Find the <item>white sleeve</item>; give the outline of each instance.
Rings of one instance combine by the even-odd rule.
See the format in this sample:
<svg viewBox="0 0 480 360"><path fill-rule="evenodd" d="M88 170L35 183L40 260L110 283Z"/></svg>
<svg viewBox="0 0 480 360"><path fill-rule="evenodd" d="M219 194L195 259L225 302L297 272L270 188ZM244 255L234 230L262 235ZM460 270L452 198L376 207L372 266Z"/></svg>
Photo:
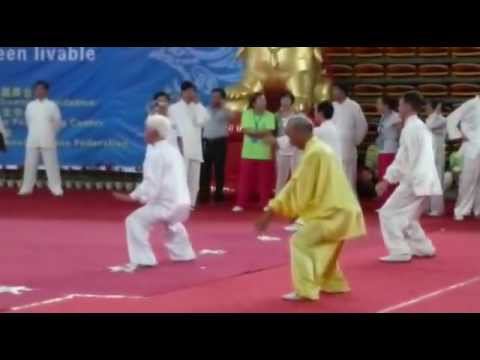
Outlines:
<svg viewBox="0 0 480 360"><path fill-rule="evenodd" d="M25 122L27 129L30 128L31 124L31 103L27 104L25 112Z"/></svg>
<svg viewBox="0 0 480 360"><path fill-rule="evenodd" d="M137 187L130 195L131 198L145 204L156 198L159 192L162 190L160 186L162 163L156 158L151 158L147 160L144 166L143 180Z"/></svg>
<svg viewBox="0 0 480 360"><path fill-rule="evenodd" d="M385 180L392 184L397 184L401 181L403 174L402 170L405 166L406 162L406 155L405 153L407 150L403 141L403 137L408 136L404 132L401 136L400 145L393 161L386 171L384 177Z"/></svg>
<svg viewBox="0 0 480 360"><path fill-rule="evenodd" d="M168 112L168 116L171 122L173 128L175 129L176 137L182 138L183 136L180 121L179 123L176 109L176 107L177 106L174 105L170 106Z"/></svg>
<svg viewBox="0 0 480 360"><path fill-rule="evenodd" d="M52 112L53 122L56 129L60 129L62 126L62 119L60 110L57 104L53 102L52 105Z"/></svg>
<svg viewBox="0 0 480 360"><path fill-rule="evenodd" d="M427 157L427 153L428 149L426 150L427 143L426 140L426 136L432 136L428 133L425 133L421 131L416 131L411 133L411 136L408 137L406 141L409 154L409 162L408 166L409 176L412 179L414 187L419 186L424 183L425 179L429 179L430 171L435 171L436 170L431 168L434 163L430 164Z"/></svg>
<svg viewBox="0 0 480 360"><path fill-rule="evenodd" d="M460 139L462 136L458 129L458 124L462 122L467 120L471 112L473 111L476 104L477 97L466 102L459 107L448 116L446 120L447 124L448 136L450 140Z"/></svg>
<svg viewBox="0 0 480 360"><path fill-rule="evenodd" d="M387 181L391 184L398 184L400 181L402 177L402 166L405 162L405 150L403 146L401 146L398 150L395 156L394 160L387 169L384 178Z"/></svg>
<svg viewBox="0 0 480 360"><path fill-rule="evenodd" d="M356 146L360 145L363 141L368 131L368 123L364 114L359 104L355 104L355 136Z"/></svg>
<svg viewBox="0 0 480 360"><path fill-rule="evenodd" d="M430 130L432 130L433 133L436 130L440 130L444 128L447 124L447 120L441 115L436 113L435 118L429 125L428 123L426 124Z"/></svg>
<svg viewBox="0 0 480 360"><path fill-rule="evenodd" d="M285 135L278 138L277 139L277 144L279 148L279 149L284 150L282 149L287 149L291 146L290 141L288 136Z"/></svg>
<svg viewBox="0 0 480 360"><path fill-rule="evenodd" d="M197 126L204 127L209 120L210 118L210 116L207 109L201 104L199 103L196 108L197 112L196 120L197 122Z"/></svg>

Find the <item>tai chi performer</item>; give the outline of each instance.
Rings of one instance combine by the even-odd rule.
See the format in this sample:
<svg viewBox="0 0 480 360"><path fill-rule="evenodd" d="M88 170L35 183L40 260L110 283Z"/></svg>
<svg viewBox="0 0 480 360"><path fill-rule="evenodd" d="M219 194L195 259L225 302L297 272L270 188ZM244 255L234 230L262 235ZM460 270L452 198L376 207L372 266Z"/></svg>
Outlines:
<svg viewBox="0 0 480 360"><path fill-rule="evenodd" d="M429 197L442 194L442 189L435 164L432 136L426 125L417 115L422 109L424 101L421 95L416 92L409 92L400 99L399 113L404 125L400 139L400 146L393 162L388 168L384 177L377 185L377 192L380 197L393 184L400 184L379 211L380 222L382 233L389 255L379 260L386 262L409 262L413 256L422 257L431 257L435 255L435 248L420 226L419 219L429 205Z"/></svg>
<svg viewBox="0 0 480 360"><path fill-rule="evenodd" d="M291 118L285 131L293 145L304 152L298 168L284 188L269 204L263 216L257 223L257 230L264 232L275 213L290 219L301 218L304 225L296 232L291 241L292 280L294 292L284 296L284 300L317 300L321 291L329 293L349 292L349 286L340 269L338 260L345 241L366 234L365 227L361 208L338 159L330 147L317 140L313 134L313 123L302 115Z"/></svg>
<svg viewBox="0 0 480 360"><path fill-rule="evenodd" d="M443 189L444 182L445 164L446 160L445 153L445 143L447 132L446 118L442 114L442 103L437 101L428 101L426 108L428 116L425 123L432 133L433 139L434 153L437 172L441 183ZM443 195L431 197L429 209L430 210L429 215L434 217L443 215L445 211L444 207L444 199Z"/></svg>
<svg viewBox="0 0 480 360"><path fill-rule="evenodd" d="M473 213L477 218L480 217L480 96L478 96L466 102L448 116L447 123L457 123L463 140L462 146L460 151L463 155L463 168L460 176L458 196L454 212L455 220L460 221L464 220L464 216L469 216ZM454 134L448 135L452 138ZM453 133L453 131L448 132Z"/></svg>
<svg viewBox="0 0 480 360"><path fill-rule="evenodd" d="M167 234L167 242L166 246L170 257L173 261L189 261L197 258L191 245L188 234L183 224L189 217L191 202L185 174L185 166L180 153L177 148L170 144L168 140L170 125L168 118L160 115L152 115L147 119L145 135L146 141L151 147L147 153L143 167L143 182L130 194L113 193L116 198L124 201L139 202L144 205L126 218L126 233L130 263L124 267L124 271L130 272L140 267L148 267L157 265L157 261L150 244L149 239L151 227L156 224L163 224Z"/></svg>
<svg viewBox="0 0 480 360"><path fill-rule="evenodd" d="M46 170L48 181L48 186L53 195L62 197L63 193L60 172L58 161L56 137L57 133L62 126L61 115L60 111L56 103L48 99L49 84L44 81L38 81L34 87L34 94L36 99L27 104L25 115L26 123L28 130L28 134L26 142L26 150L25 163L22 187L19 192L19 195L24 196L32 194L37 178L37 169L41 155Z"/></svg>

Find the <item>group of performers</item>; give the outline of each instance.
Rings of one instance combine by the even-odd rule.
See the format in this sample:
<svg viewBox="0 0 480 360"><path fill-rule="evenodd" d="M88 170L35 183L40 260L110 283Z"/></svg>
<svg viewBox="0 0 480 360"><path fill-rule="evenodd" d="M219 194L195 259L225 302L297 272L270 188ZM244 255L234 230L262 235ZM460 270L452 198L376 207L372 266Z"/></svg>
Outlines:
<svg viewBox="0 0 480 360"><path fill-rule="evenodd" d="M368 124L359 104L348 97L348 89L336 83L332 90L333 100L316 104L313 119L294 110L295 97L289 92L282 97L280 110L276 115L268 111L265 94L259 93L251 98L250 106L242 115L241 128L244 135L239 184L234 212L240 212L252 204L251 198L256 192L259 200L254 204L264 212L256 224L258 232L265 232L275 214L295 222L291 251L293 292L284 296L284 300L317 300L321 292L348 292L349 286L341 271L338 260L345 241L363 236L367 231L356 192L358 155L357 148L363 141L368 131ZM428 210L433 217L444 214L443 182L447 122L454 121L463 137L463 169L459 183L459 194L455 210L455 219L459 221L472 214L480 218L480 97L469 100L445 119L439 104L425 101L418 92L408 92L399 99L398 110L395 98L383 97L377 103L382 116L378 128L377 144L380 154L378 159L379 175L376 191L382 201L379 216L382 234L388 254L379 260L386 262L410 262L414 257L432 258L436 248L420 226L420 218ZM143 204L126 219L126 227L129 261L120 271L133 272L140 268L155 266L157 261L149 242L150 229L156 224L164 224L167 235L167 249L172 261L190 261L197 258L184 224L197 204L197 196L201 202L209 200L211 171L215 167L216 182L215 201L223 201L224 170L228 131L227 127L233 116L225 107L225 90L213 89L211 105L207 108L199 101L195 84L185 81L181 86L181 99L171 106L169 94L161 92L154 96L154 104L145 124L145 139L147 144L142 183L130 194L113 193L116 199ZM28 104L26 112L28 131L24 179L19 194L25 196L32 192L35 182L36 167L41 154L46 167L50 190L56 197L62 194L54 136L61 125L61 115L55 103L48 99L48 83L38 82L35 87L35 100ZM420 117L425 105L429 116L424 122Z"/></svg>

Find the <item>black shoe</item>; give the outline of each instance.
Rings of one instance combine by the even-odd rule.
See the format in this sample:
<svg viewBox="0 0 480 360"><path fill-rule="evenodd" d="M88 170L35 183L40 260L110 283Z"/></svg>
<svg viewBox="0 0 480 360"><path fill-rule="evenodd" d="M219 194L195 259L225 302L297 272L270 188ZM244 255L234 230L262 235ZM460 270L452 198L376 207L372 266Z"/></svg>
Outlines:
<svg viewBox="0 0 480 360"><path fill-rule="evenodd" d="M215 195L214 197L214 201L217 202L224 202L225 200L225 198L223 194L219 194L221 195Z"/></svg>
<svg viewBox="0 0 480 360"><path fill-rule="evenodd" d="M210 202L210 198L206 196L199 196L198 201L197 199L198 203L202 204L206 204Z"/></svg>

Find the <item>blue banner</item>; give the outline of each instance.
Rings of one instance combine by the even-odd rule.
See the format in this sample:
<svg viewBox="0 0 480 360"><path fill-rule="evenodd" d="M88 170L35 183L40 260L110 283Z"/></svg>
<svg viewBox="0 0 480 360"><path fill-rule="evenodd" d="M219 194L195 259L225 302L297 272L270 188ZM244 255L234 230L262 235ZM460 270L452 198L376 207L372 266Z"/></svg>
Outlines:
<svg viewBox="0 0 480 360"><path fill-rule="evenodd" d="M126 47L122 48L106 47L89 48L85 47L44 47L12 48L0 47L0 115L11 134L7 153L0 153L0 165L23 165L26 134L24 114L25 106L32 98L32 84L38 80L47 80L51 85L50 96L60 107L65 125L58 138L60 163L64 166L83 166L94 167L108 165L113 166L136 167L141 164L144 154L143 128L148 106L154 93L161 90L169 92L174 100L178 99L180 83L184 80L191 80L197 85L202 101L208 104L210 91L216 87L225 87L240 81L244 66L234 57L239 48L231 47Z"/></svg>

